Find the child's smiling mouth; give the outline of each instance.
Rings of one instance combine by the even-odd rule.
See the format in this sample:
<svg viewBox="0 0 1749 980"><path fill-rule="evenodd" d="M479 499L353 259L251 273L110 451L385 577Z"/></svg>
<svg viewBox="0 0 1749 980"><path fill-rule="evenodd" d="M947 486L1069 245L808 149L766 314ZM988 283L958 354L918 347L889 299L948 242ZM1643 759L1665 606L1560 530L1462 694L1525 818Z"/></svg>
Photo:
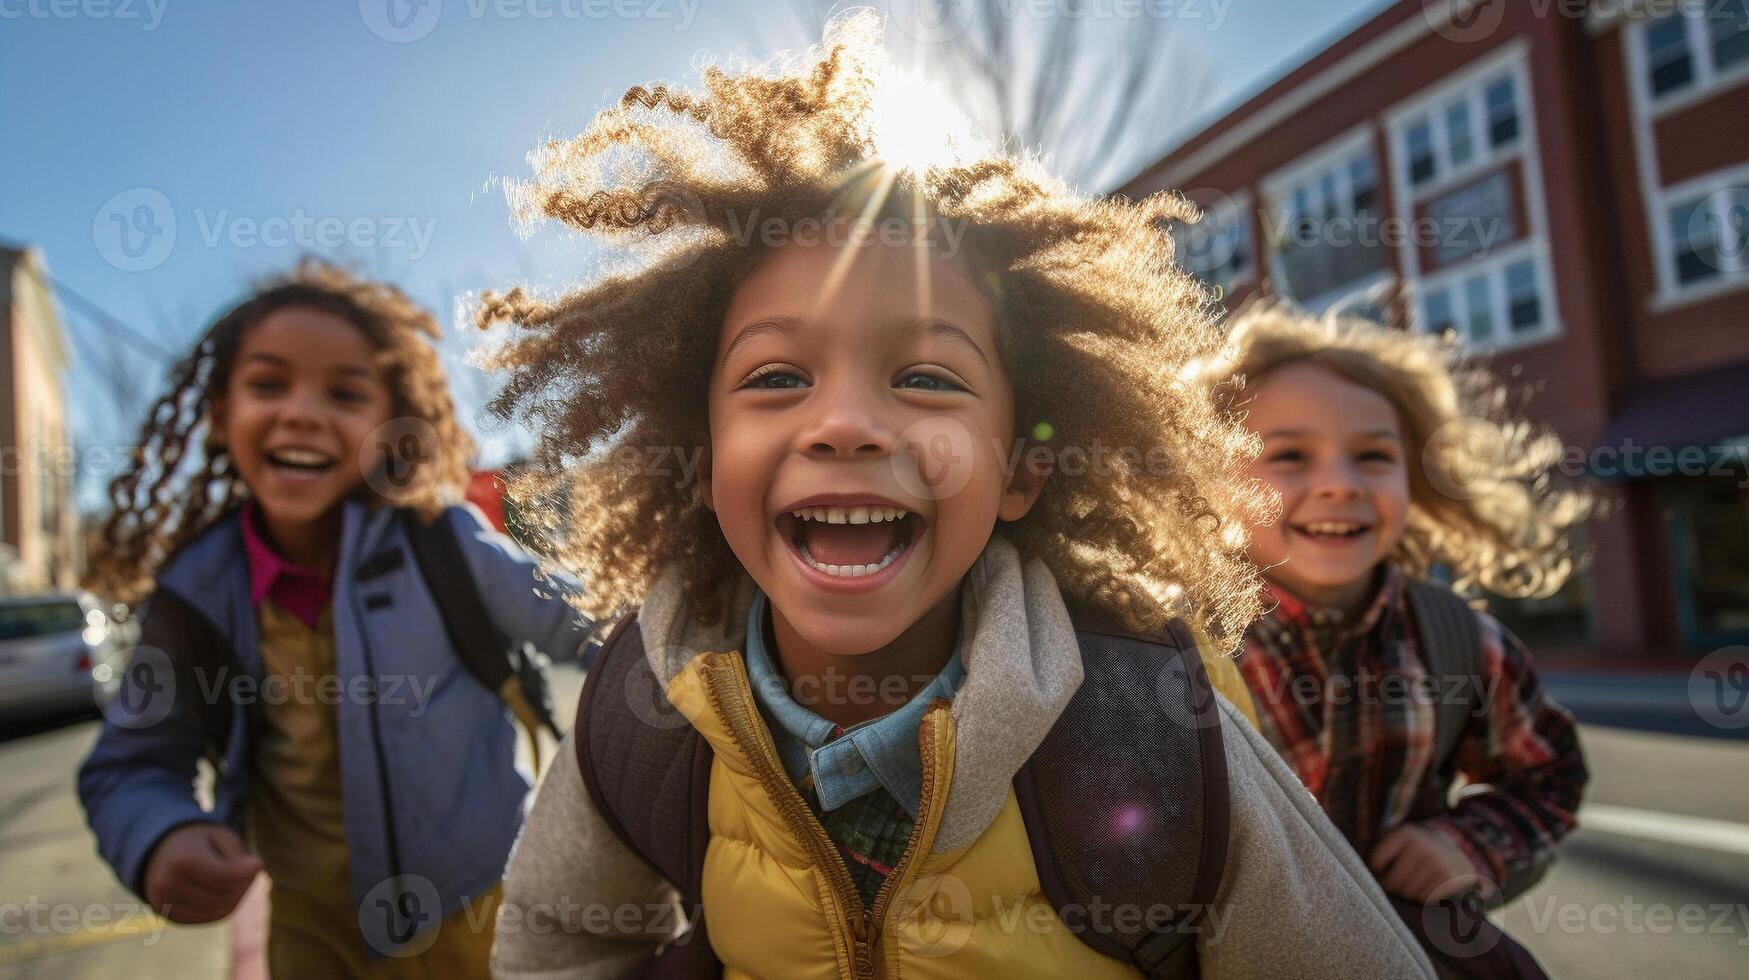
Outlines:
<svg viewBox="0 0 1749 980"><path fill-rule="evenodd" d="M876 588L893 578L910 555L926 524L922 517L904 507L881 498L867 497L804 501L786 508L776 519L776 528L805 577L832 591L863 591Z"/></svg>
<svg viewBox="0 0 1749 980"><path fill-rule="evenodd" d="M337 460L330 455L311 449L300 447L288 447L267 451L263 458L272 474L289 483L310 483L319 479L336 465Z"/></svg>

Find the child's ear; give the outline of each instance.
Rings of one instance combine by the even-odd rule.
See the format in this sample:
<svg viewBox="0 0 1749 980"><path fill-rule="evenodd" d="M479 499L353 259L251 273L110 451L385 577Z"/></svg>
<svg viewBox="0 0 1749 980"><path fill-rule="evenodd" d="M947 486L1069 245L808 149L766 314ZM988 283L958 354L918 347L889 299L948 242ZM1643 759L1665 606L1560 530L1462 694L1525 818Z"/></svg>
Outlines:
<svg viewBox="0 0 1749 980"><path fill-rule="evenodd" d="M1036 502L1047 479L1054 469L1054 455L1046 451L1034 451L1044 449L1043 445L1027 440L1024 450L1016 456L1017 463L1003 490L998 509L998 518L1005 521L1017 521L1024 517Z"/></svg>

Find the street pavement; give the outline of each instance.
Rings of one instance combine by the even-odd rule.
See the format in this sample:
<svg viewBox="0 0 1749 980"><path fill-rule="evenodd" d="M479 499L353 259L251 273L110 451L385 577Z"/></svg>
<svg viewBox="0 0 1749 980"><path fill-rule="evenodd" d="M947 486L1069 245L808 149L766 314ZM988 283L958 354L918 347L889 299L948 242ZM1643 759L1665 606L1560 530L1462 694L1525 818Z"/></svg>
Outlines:
<svg viewBox="0 0 1749 980"><path fill-rule="evenodd" d="M1741 977L1749 973L1749 805L1749 740L1627 730L1587 723L1581 731L1593 780L1581 818L1583 826L1564 845L1561 859L1542 884L1494 916L1557 977ZM74 771L97 736L98 722L87 716L0 732L0 979L126 977L130 980L220 980L230 975L235 931L227 924L197 928L168 926L146 914L97 858L73 789ZM572 669L557 671L555 704L574 705L582 676ZM1648 728L1670 728L1675 711L1655 700ZM1637 686L1629 683L1611 697L1593 696L1615 713ZM1558 698L1567 698L1567 685L1550 683Z"/></svg>

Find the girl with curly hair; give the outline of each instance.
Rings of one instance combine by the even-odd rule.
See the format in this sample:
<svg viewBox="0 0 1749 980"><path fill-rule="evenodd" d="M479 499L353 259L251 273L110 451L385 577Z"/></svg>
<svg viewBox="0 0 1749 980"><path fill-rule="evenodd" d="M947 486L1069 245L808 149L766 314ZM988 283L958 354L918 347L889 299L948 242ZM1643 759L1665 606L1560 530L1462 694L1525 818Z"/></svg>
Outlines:
<svg viewBox="0 0 1749 980"><path fill-rule="evenodd" d="M1454 341L1349 319L1317 318L1266 302L1243 310L1230 325L1227 348L1205 374L1263 444L1251 473L1281 495L1281 517L1251 534L1250 554L1263 571L1271 610L1247 631L1239 665L1257 705L1260 726L1415 926L1445 899L1470 895L1486 904L1519 894L1545 871L1558 841L1572 829L1587 776L1572 717L1543 692L1525 648L1507 629L1428 578L1437 567L1449 571L1458 590L1472 585L1509 596L1547 596L1571 573L1569 533L1593 509L1589 495L1549 481L1563 448L1559 438L1511 416L1505 388L1485 368L1465 362ZM1534 965L1497 960L1461 964L1473 976L1536 975ZM1508 940L1482 944L1497 958L1517 949ZM1452 948L1430 945L1436 963L1451 964ZM1466 792L1454 805L1450 791L1461 776Z"/></svg>
<svg viewBox="0 0 1749 980"><path fill-rule="evenodd" d="M1212 693L1191 630L1230 650L1258 607L1243 529L1264 501L1236 478L1250 440L1184 372L1217 343L1206 296L1174 264L1159 222L1184 212L1173 198L1130 203L1081 199L1034 163L942 137L948 158L902 168L930 105L890 101L900 85L881 56L878 21L855 13L835 21L816 52L771 68L706 69L701 93L637 86L578 136L537 150L535 178L510 190L517 212L650 249L625 268L565 295L487 294L478 321L512 326L490 363L510 374L496 407L540 433L531 474L512 492L548 531L545 552L587 582L582 605L598 620L619 615L511 860L492 966L499 977L660 975L821 977L914 976L1413 976L1429 969L1369 875L1230 701Z"/></svg>
<svg viewBox="0 0 1749 980"><path fill-rule="evenodd" d="M467 677L447 622L409 549L428 547L467 567L443 569L453 581L474 582L499 634L573 657L585 638L568 603L536 595L535 563L458 501L473 444L457 422L435 347L436 322L399 291L308 260L219 318L172 373L171 388L148 413L138 451L110 488L113 507L92 572L92 587L131 601L145 595L140 642L77 783L100 850L123 882L165 917L184 924L225 918L263 868L272 879L268 964L277 976L375 976L385 955L416 958L441 976L485 976L491 934L450 919L466 903L494 900L529 782L516 771L513 714L528 724L536 715L521 684L491 690ZM203 756L218 768L211 810L196 801L192 780Z"/></svg>

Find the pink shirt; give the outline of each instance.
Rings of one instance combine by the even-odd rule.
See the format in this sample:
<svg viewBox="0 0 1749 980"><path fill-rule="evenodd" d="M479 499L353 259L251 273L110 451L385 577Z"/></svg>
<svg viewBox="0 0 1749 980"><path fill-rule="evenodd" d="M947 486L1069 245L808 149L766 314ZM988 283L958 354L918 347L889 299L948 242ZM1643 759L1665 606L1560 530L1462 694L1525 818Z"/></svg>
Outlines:
<svg viewBox="0 0 1749 980"><path fill-rule="evenodd" d="M242 532L250 578L252 603L258 605L265 599L270 599L279 607L312 629L316 627L332 595L331 582L321 573L290 563L273 549L257 526L260 515L256 504L251 500L243 506Z"/></svg>

